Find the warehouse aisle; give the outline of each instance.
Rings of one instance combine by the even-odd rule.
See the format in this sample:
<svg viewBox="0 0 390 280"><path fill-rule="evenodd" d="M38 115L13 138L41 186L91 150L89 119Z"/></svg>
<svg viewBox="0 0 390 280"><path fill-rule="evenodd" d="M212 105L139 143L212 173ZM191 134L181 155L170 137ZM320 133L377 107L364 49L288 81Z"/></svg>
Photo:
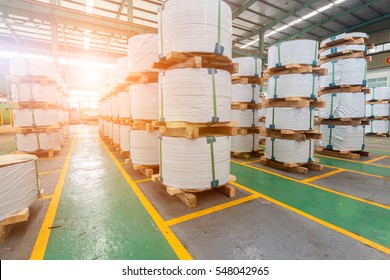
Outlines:
<svg viewBox="0 0 390 280"><path fill-rule="evenodd" d="M46 259L177 259L176 255L154 222L111 159L100 142L95 127L81 126L76 140L67 175L44 257Z"/></svg>

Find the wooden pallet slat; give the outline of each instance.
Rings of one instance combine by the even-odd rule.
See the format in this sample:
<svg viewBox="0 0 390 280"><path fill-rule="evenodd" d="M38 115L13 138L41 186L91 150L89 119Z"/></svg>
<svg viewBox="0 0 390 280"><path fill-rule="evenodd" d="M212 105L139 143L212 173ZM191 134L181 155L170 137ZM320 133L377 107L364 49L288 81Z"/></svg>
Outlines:
<svg viewBox="0 0 390 280"><path fill-rule="evenodd" d="M239 135L258 134L259 134L261 130L261 127L239 127L237 133Z"/></svg>
<svg viewBox="0 0 390 280"><path fill-rule="evenodd" d="M337 85L339 86L328 87L324 87L320 88L318 92L318 96L321 96L325 94L342 93L347 92L345 93L358 92L363 92L367 94L370 93L370 89L365 87L364 85Z"/></svg>
<svg viewBox="0 0 390 280"><path fill-rule="evenodd" d="M303 141L311 139L312 140L321 140L322 138L322 133L318 132L317 130L305 131L298 131L283 129L271 129L262 127L259 133L263 136L271 138L283 139L288 140Z"/></svg>
<svg viewBox="0 0 390 280"><path fill-rule="evenodd" d="M22 210L9 216L1 221L0 222L0 245L6 239L15 224L27 221L29 217L29 208L26 208Z"/></svg>
<svg viewBox="0 0 390 280"><path fill-rule="evenodd" d="M325 68L323 68L315 66L303 64L286 64L288 65L279 66L264 70L264 78L267 79L271 77L276 75L291 74L306 74L311 73L316 74L319 76L327 75L329 71Z"/></svg>
<svg viewBox="0 0 390 280"><path fill-rule="evenodd" d="M159 165L141 165L133 164L132 166L133 170L135 170L139 171L144 174L147 178L152 178L152 176L158 174L159 172Z"/></svg>
<svg viewBox="0 0 390 280"><path fill-rule="evenodd" d="M236 152L232 151L231 153L231 157L239 159L244 159L249 160L247 159L253 158L260 157L264 155L264 151L262 150L255 150L257 151L245 152Z"/></svg>
<svg viewBox="0 0 390 280"><path fill-rule="evenodd" d="M319 65L322 65L326 63L331 61L343 59L358 58L365 58L368 62L372 61L372 57L371 56L367 56L365 51L359 51L347 50L329 54L320 58Z"/></svg>
<svg viewBox="0 0 390 280"><path fill-rule="evenodd" d="M262 106L261 103L247 102L232 102L231 105L231 110L257 110L261 109Z"/></svg>
<svg viewBox="0 0 390 280"><path fill-rule="evenodd" d="M264 79L260 78L262 77L252 76L232 76L232 84L249 84L264 85Z"/></svg>
<svg viewBox="0 0 390 280"><path fill-rule="evenodd" d="M314 161L313 162L303 163L296 163L280 162L266 158L265 156L261 156L260 163L266 166L268 166L277 169L290 172L294 172L303 174L307 174L309 169L318 170L323 170L323 165L322 165L318 163L318 159L314 159Z"/></svg>
<svg viewBox="0 0 390 280"><path fill-rule="evenodd" d="M284 98L272 98L264 100L261 104L262 104L262 108L277 107L285 107L306 108L325 108L326 103L325 100L313 99L301 97L288 97Z"/></svg>
<svg viewBox="0 0 390 280"><path fill-rule="evenodd" d="M372 48L372 45L367 45L368 40L366 38L360 37L354 37L350 36L352 37L347 37L334 40L325 43L321 43L320 45L320 49L319 51L320 53L330 48L347 45L366 45L370 48Z"/></svg>
<svg viewBox="0 0 390 280"><path fill-rule="evenodd" d="M369 125L369 120L366 118L362 119L358 118L345 118L329 119L325 119L317 118L316 122L315 123L319 125L337 125L350 126L354 126Z"/></svg>
<svg viewBox="0 0 390 280"><path fill-rule="evenodd" d="M11 83L17 84L22 83L32 83L46 85L56 85L57 83L58 82L54 79L50 78L46 76L30 75L23 76L17 75L6 75L6 79Z"/></svg>
<svg viewBox="0 0 390 280"><path fill-rule="evenodd" d="M11 153L14 154L32 154L37 156L38 157L44 157L51 158L58 154L61 150L61 147L57 147L57 148L45 150L30 151L26 151L16 150Z"/></svg>
<svg viewBox="0 0 390 280"><path fill-rule="evenodd" d="M315 147L315 152L321 155L326 155L330 156L343 158L355 160L359 160L361 156L363 156L368 157L370 153L366 151L360 150L362 151L358 151L338 150L330 150L323 147Z"/></svg>

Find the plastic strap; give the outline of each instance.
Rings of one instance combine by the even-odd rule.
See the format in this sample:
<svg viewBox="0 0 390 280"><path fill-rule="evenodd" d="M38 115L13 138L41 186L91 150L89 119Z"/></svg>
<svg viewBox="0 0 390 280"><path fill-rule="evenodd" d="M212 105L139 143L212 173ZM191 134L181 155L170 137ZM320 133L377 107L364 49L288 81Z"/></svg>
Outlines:
<svg viewBox="0 0 390 280"><path fill-rule="evenodd" d="M216 101L217 103L216 96L216 86L215 77L215 73L217 73L216 69L209 69L209 75L211 72L212 77L212 81L213 97L213 113L212 122L219 122L219 118L217 116L217 106Z"/></svg>
<svg viewBox="0 0 390 280"><path fill-rule="evenodd" d="M272 122L269 128L272 129L276 128L275 127L275 123L274 125L275 121L275 107L272 107Z"/></svg>
<svg viewBox="0 0 390 280"><path fill-rule="evenodd" d="M309 107L310 114L309 125L309 130L313 130L312 124L313 112L314 108L313 107Z"/></svg>
<svg viewBox="0 0 390 280"><path fill-rule="evenodd" d="M371 100L375 100L375 87L371 88L373 89L373 95Z"/></svg>
<svg viewBox="0 0 390 280"><path fill-rule="evenodd" d="M212 173L212 180L210 183L210 184L212 188L220 186L219 185L219 180L216 180L215 172L215 168L214 151L214 142L216 142L216 138L213 136L209 137L207 137L207 143L210 144L211 161Z"/></svg>
<svg viewBox="0 0 390 280"><path fill-rule="evenodd" d="M329 85L332 87L336 85L335 82L335 65L337 62L337 60L331 62L332 64L332 83Z"/></svg>
<svg viewBox="0 0 390 280"><path fill-rule="evenodd" d="M163 167L162 162L162 138L160 135L160 141L159 145L160 149L159 150L160 155L159 162L160 160L159 173L160 174L159 179L161 183L163 182L163 178L162 173L163 170L162 165Z"/></svg>
<svg viewBox="0 0 390 280"><path fill-rule="evenodd" d="M257 77L259 76L258 69L258 67L257 62L258 58L254 57L255 65L255 72L254 76Z"/></svg>
<svg viewBox="0 0 390 280"><path fill-rule="evenodd" d="M316 94L315 89L315 82L316 74L312 74L312 92L310 98L313 99L316 97L315 92Z"/></svg>
<svg viewBox="0 0 390 280"><path fill-rule="evenodd" d="M317 66L317 62L318 56L317 51L318 53L318 42L316 42L314 55L314 59L312 63L313 66Z"/></svg>
<svg viewBox="0 0 390 280"><path fill-rule="evenodd" d="M35 120L35 110L34 109L30 109L30 110L32 114L32 126L36 127L37 126Z"/></svg>
<svg viewBox="0 0 390 280"><path fill-rule="evenodd" d="M365 148L365 126L363 126L363 139L362 150L366 149Z"/></svg>
<svg viewBox="0 0 390 280"><path fill-rule="evenodd" d="M330 110L330 114L329 118L332 119L334 118L333 112L334 102L334 97L337 96L337 93L333 93L332 95L331 93L331 99Z"/></svg>
<svg viewBox="0 0 390 280"><path fill-rule="evenodd" d="M252 109L252 127L255 127L255 114L256 110L254 109Z"/></svg>
<svg viewBox="0 0 390 280"><path fill-rule="evenodd" d="M36 133L36 136L38 148L37 150L39 151L43 150L41 148L40 141L40 137L39 139L40 134L38 133Z"/></svg>
<svg viewBox="0 0 390 280"><path fill-rule="evenodd" d="M330 129L329 138L329 142L327 146L327 149L332 150L333 150L332 141L332 131L334 127L334 125L329 125L328 128Z"/></svg>
<svg viewBox="0 0 390 280"><path fill-rule="evenodd" d="M311 155L311 152L312 142L313 141L309 140L309 153L308 162L313 162Z"/></svg>
<svg viewBox="0 0 390 280"><path fill-rule="evenodd" d="M255 134L252 134L252 151L255 151Z"/></svg>
<svg viewBox="0 0 390 280"><path fill-rule="evenodd" d="M163 84L164 83L160 82L160 92L159 90L160 96L160 116L159 121L163 122L165 121L164 114L164 99L163 88ZM163 75L165 74L160 74Z"/></svg>
<svg viewBox="0 0 390 280"><path fill-rule="evenodd" d="M277 62L276 67L282 66L281 65L281 56L280 45L282 44L279 43L277 44L276 44L278 51L278 64Z"/></svg>
<svg viewBox="0 0 390 280"><path fill-rule="evenodd" d="M370 104L371 110L371 117L374 117L374 104Z"/></svg>
<svg viewBox="0 0 390 280"><path fill-rule="evenodd" d="M255 102L255 97L254 99L255 93L256 84L252 84L252 97L251 102Z"/></svg>
<svg viewBox="0 0 390 280"><path fill-rule="evenodd" d="M217 34L217 42L215 47L215 51L214 52L218 54L223 54L224 50L224 48L225 47L221 46L221 4L222 0L219 0L218 3L218 20L217 29L218 27Z"/></svg>
<svg viewBox="0 0 390 280"><path fill-rule="evenodd" d="M163 29L162 31L163 26L162 20L163 18L163 11L164 5L163 3L160 9L160 31L162 32L158 32L160 33L160 57L162 57L164 52L163 53L164 49L163 42L164 44L163 37Z"/></svg>
<svg viewBox="0 0 390 280"><path fill-rule="evenodd" d="M365 65L364 76L364 80L362 81L362 85L365 86L366 86L367 82L367 62L365 59Z"/></svg>
<svg viewBox="0 0 390 280"><path fill-rule="evenodd" d="M274 93L273 98L277 98L277 85L279 76L274 76L275 84L274 89Z"/></svg>
<svg viewBox="0 0 390 280"><path fill-rule="evenodd" d="M271 160L275 160L274 151L274 146L275 138L271 138L272 146L272 151Z"/></svg>
<svg viewBox="0 0 390 280"><path fill-rule="evenodd" d="M371 131L369 132L373 133L373 121L375 120L370 120L370 129Z"/></svg>

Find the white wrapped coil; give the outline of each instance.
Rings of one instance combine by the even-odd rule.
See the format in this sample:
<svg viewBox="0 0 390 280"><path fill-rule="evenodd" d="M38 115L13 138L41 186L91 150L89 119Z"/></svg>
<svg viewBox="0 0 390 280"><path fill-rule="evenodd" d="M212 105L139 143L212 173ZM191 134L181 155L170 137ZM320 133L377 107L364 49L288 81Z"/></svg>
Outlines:
<svg viewBox="0 0 390 280"><path fill-rule="evenodd" d="M38 198L39 190L39 182L37 166L37 157L33 155L23 154L11 154L9 155L4 155L0 156L0 220L1 221L9 216L18 212L30 206Z"/></svg>
<svg viewBox="0 0 390 280"><path fill-rule="evenodd" d="M259 149L259 134L247 134L249 135L244 135L232 136L231 139L231 151L234 152L239 152L239 153L243 152L247 152L258 151Z"/></svg>
<svg viewBox="0 0 390 280"><path fill-rule="evenodd" d="M384 133L382 134L389 133L390 131L389 124L389 120L370 120L370 125L366 131L366 132L373 133Z"/></svg>
<svg viewBox="0 0 390 280"><path fill-rule="evenodd" d="M329 62L325 63L320 67L327 68L328 74L319 77L320 87L325 87L343 85L365 85L366 81L367 61L363 58L352 58L348 59L344 59L336 60Z"/></svg>
<svg viewBox="0 0 390 280"><path fill-rule="evenodd" d="M390 100L390 86L383 86L381 87L374 87L370 89L370 94L368 95L367 96L369 100Z"/></svg>
<svg viewBox="0 0 390 280"><path fill-rule="evenodd" d="M120 125L118 124L113 124L113 143L116 144L120 144Z"/></svg>
<svg viewBox="0 0 390 280"><path fill-rule="evenodd" d="M235 73L234 76L261 76L262 68L262 60L258 58L252 57L241 57L237 58L233 58L233 62L239 64L239 68L238 73Z"/></svg>
<svg viewBox="0 0 390 280"><path fill-rule="evenodd" d="M300 97L308 97L313 98L317 97L319 84L318 80L318 76L315 74L287 74L283 75L279 75L268 78L268 91L270 98L282 98L295 96Z"/></svg>
<svg viewBox="0 0 390 280"><path fill-rule="evenodd" d="M42 133L20 134L16 134L16 146L18 151L29 152L33 152L43 150L48 150L62 147L61 146L60 132L53 132L51 133Z"/></svg>
<svg viewBox="0 0 390 280"><path fill-rule="evenodd" d="M158 34L143 34L132 36L128 41L128 72L156 72L159 70L152 69L153 63L158 60Z"/></svg>
<svg viewBox="0 0 390 280"><path fill-rule="evenodd" d="M109 135L109 128L110 130L109 122L105 120L103 122L103 126L104 136L108 137Z"/></svg>
<svg viewBox="0 0 390 280"><path fill-rule="evenodd" d="M111 97L111 113L112 117L116 118L119 117L119 97L116 95Z"/></svg>
<svg viewBox="0 0 390 280"><path fill-rule="evenodd" d="M331 48L322 52L321 55L321 56L325 56L331 54L345 51L349 50L354 51L362 51L366 52L366 46L364 45L342 45L344 46L340 46L332 48ZM336 57L335 59L337 59Z"/></svg>
<svg viewBox="0 0 390 280"><path fill-rule="evenodd" d="M56 80L56 75L54 63L46 60L29 58L13 57L9 57L9 66L10 74L12 75L27 76L31 75L48 77Z"/></svg>
<svg viewBox="0 0 390 280"><path fill-rule="evenodd" d="M65 124L63 128L64 128L65 136L66 137L68 137L70 134L70 128L69 124Z"/></svg>
<svg viewBox="0 0 390 280"><path fill-rule="evenodd" d="M275 67L294 63L298 64L302 64L317 65L318 55L318 42L314 40L293 40L276 44L269 48L268 55L268 68L272 68Z"/></svg>
<svg viewBox="0 0 390 280"><path fill-rule="evenodd" d="M119 84L125 82L128 74L128 58L126 55L125 57L121 57L116 59L116 70L115 79L117 84Z"/></svg>
<svg viewBox="0 0 390 280"><path fill-rule="evenodd" d="M108 135L109 139L113 139L113 122L108 121L110 122L107 123L108 127Z"/></svg>
<svg viewBox="0 0 390 280"><path fill-rule="evenodd" d="M131 160L133 164L142 165L159 165L159 137L160 135L158 131L153 131L153 132L137 130L130 130L130 154Z"/></svg>
<svg viewBox="0 0 390 280"><path fill-rule="evenodd" d="M159 106L158 87L158 83L151 83L149 84L143 84L131 85L130 88L131 98L130 96L131 104L131 113L133 119L152 120L158 120L159 110Z"/></svg>
<svg viewBox="0 0 390 280"><path fill-rule="evenodd" d="M258 127L259 123L258 110L233 110L232 109L231 114L232 121L237 121L238 123L238 127L247 128L254 127Z"/></svg>
<svg viewBox="0 0 390 280"><path fill-rule="evenodd" d="M130 118L131 116L131 96L130 91L125 91L127 92L121 92L118 94L119 106L119 117L122 118Z"/></svg>
<svg viewBox="0 0 390 280"><path fill-rule="evenodd" d="M350 93L348 92L338 93L328 94L322 95L320 99L326 102L325 108L321 108L319 111L319 117L326 119L337 118L364 118L366 113L365 110L366 110L365 93L361 92Z"/></svg>
<svg viewBox="0 0 390 280"><path fill-rule="evenodd" d="M259 117L266 117L267 113L267 108L262 108L258 110L258 113Z"/></svg>
<svg viewBox="0 0 390 280"><path fill-rule="evenodd" d="M365 33L361 32L352 32L350 33L343 33L336 36L333 36L329 38L322 41L321 40L321 45L325 44L329 42L342 39L351 37L358 38L369 38L369 35Z"/></svg>
<svg viewBox="0 0 390 280"><path fill-rule="evenodd" d="M106 103L106 116L112 117L112 98L110 97L111 98L107 98Z"/></svg>
<svg viewBox="0 0 390 280"><path fill-rule="evenodd" d="M15 102L39 102L56 103L58 102L57 93L57 89L55 85L32 84L21 83L19 84L12 84L11 86L12 100Z"/></svg>
<svg viewBox="0 0 390 280"><path fill-rule="evenodd" d="M280 162L299 163L304 163L313 161L314 151L314 142L310 140L305 141L301 141L278 139L272 139L267 137L265 147L265 155L267 159L275 160Z"/></svg>
<svg viewBox="0 0 390 280"><path fill-rule="evenodd" d="M231 76L229 72L221 70L211 70L203 68L189 68L187 69L175 69L166 71L160 75L159 83L160 83L159 95L160 101L160 119L167 121L206 122L210 122L218 120L222 122L230 121L231 101Z"/></svg>
<svg viewBox="0 0 390 280"><path fill-rule="evenodd" d="M102 116L104 117L108 116L107 113L107 100L103 100L101 104L102 104Z"/></svg>
<svg viewBox="0 0 390 280"><path fill-rule="evenodd" d="M23 127L40 126L49 126L58 125L59 121L59 113L57 109L14 109L13 112L14 125Z"/></svg>
<svg viewBox="0 0 390 280"><path fill-rule="evenodd" d="M227 135L222 137L212 137L193 139L166 137L162 137L161 142L161 155L160 172L162 183L168 186L180 189L188 189L200 191L210 189L217 186L226 184L229 180L230 168L230 152L231 140Z"/></svg>
<svg viewBox="0 0 390 280"><path fill-rule="evenodd" d="M100 118L98 120L98 125L99 131L103 132L104 134L104 120Z"/></svg>
<svg viewBox="0 0 390 280"><path fill-rule="evenodd" d="M130 150L130 126L126 125L120 125L120 147L121 151L126 151L126 152Z"/></svg>
<svg viewBox="0 0 390 280"><path fill-rule="evenodd" d="M312 130L314 126L314 108L300 108L278 107L272 107L267 109L266 124L265 122L266 128L277 129L304 130Z"/></svg>
<svg viewBox="0 0 390 280"><path fill-rule="evenodd" d="M379 104L366 104L366 116L369 117L386 117L390 115L390 104L388 103L383 103Z"/></svg>
<svg viewBox="0 0 390 280"><path fill-rule="evenodd" d="M253 102L258 103L259 101L259 86L254 84L232 84L231 89L232 94L231 95L231 101L234 102Z"/></svg>
<svg viewBox="0 0 390 280"><path fill-rule="evenodd" d="M158 16L159 42L160 56L165 56L171 51L188 52L221 53L230 58L232 57L232 13L230 8L225 2L217 0L169 0L164 2L159 11Z"/></svg>
<svg viewBox="0 0 390 280"><path fill-rule="evenodd" d="M62 110L57 110L58 116L58 123L64 123L65 121L64 111Z"/></svg>
<svg viewBox="0 0 390 280"><path fill-rule="evenodd" d="M336 126L320 125L320 131L323 135L322 140L319 141L320 146L328 149L335 150L341 150L356 151L363 150L364 148L365 126Z"/></svg>

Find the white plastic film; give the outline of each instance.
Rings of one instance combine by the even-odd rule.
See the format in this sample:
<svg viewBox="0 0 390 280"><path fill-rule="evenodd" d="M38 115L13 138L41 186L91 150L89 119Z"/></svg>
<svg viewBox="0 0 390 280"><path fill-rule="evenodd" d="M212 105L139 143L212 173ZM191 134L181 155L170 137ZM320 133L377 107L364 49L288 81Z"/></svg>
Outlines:
<svg viewBox="0 0 390 280"><path fill-rule="evenodd" d="M329 62L325 63L320 67L328 69L328 74L319 77L320 87L325 87L341 85L365 85L366 81L367 61L363 58L352 58L348 59L344 59L336 60Z"/></svg>
<svg viewBox="0 0 390 280"><path fill-rule="evenodd" d="M58 125L59 121L59 113L57 109L14 109L13 114L14 126L28 127L37 126L49 126Z"/></svg>
<svg viewBox="0 0 390 280"><path fill-rule="evenodd" d="M58 115L58 123L64 123L65 121L64 116L64 112L63 110L59 110L57 111Z"/></svg>
<svg viewBox="0 0 390 280"><path fill-rule="evenodd" d="M143 34L132 36L128 41L128 72L157 72L158 70L152 68L154 62L158 61L158 34Z"/></svg>
<svg viewBox="0 0 390 280"><path fill-rule="evenodd" d="M39 59L15 57L9 57L9 66L10 74L13 75L27 76L31 75L38 76L43 76L55 79L56 75L54 63L50 61Z"/></svg>
<svg viewBox="0 0 390 280"><path fill-rule="evenodd" d="M112 105L111 109L112 117L116 118L119 117L119 97L116 95L111 97L111 107Z"/></svg>
<svg viewBox="0 0 390 280"><path fill-rule="evenodd" d="M380 87L374 87L370 89L370 94L367 95L368 98L366 99L371 100L390 100L390 86L384 86Z"/></svg>
<svg viewBox="0 0 390 280"><path fill-rule="evenodd" d="M107 100L103 100L101 104L102 104L102 116L104 117L108 116L107 113Z"/></svg>
<svg viewBox="0 0 390 280"><path fill-rule="evenodd" d="M52 85L32 84L21 83L19 84L12 84L11 86L12 100L15 102L41 102L54 103L58 103L57 90L56 86Z"/></svg>
<svg viewBox="0 0 390 280"><path fill-rule="evenodd" d="M367 104L366 107L366 116L369 117L386 117L390 115L390 104L388 103L383 103L381 104Z"/></svg>
<svg viewBox="0 0 390 280"><path fill-rule="evenodd" d="M103 120L103 126L104 136L108 137L109 135L109 128L110 130L109 122L105 120L104 122Z"/></svg>
<svg viewBox="0 0 390 280"><path fill-rule="evenodd" d="M130 126L126 125L120 125L120 147L121 151L129 151L130 149Z"/></svg>
<svg viewBox="0 0 390 280"><path fill-rule="evenodd" d="M217 121L224 122L230 121L231 101L231 76L229 72L221 70L214 70L202 68L190 68L188 69L175 69L166 71L160 75L159 81L160 85L159 91L160 105L160 119L165 119L165 121L207 122Z"/></svg>
<svg viewBox="0 0 390 280"><path fill-rule="evenodd" d="M116 144L120 144L120 125L118 124L113 124L113 143Z"/></svg>
<svg viewBox="0 0 390 280"><path fill-rule="evenodd" d="M131 113L133 119L152 120L158 120L159 105L158 100L159 102L158 93L158 83L151 83L149 84L139 84L130 86L131 100Z"/></svg>
<svg viewBox="0 0 390 280"><path fill-rule="evenodd" d="M37 157L33 155L21 154L11 154L9 155L4 155L0 156L0 220L1 221L9 216L18 212L30 206L38 198L39 188L39 182L37 166Z"/></svg>
<svg viewBox="0 0 390 280"><path fill-rule="evenodd" d="M231 92L232 91L231 97L231 101L234 102L253 102L258 103L259 101L259 86L254 84L232 84Z"/></svg>
<svg viewBox="0 0 390 280"><path fill-rule="evenodd" d="M301 130L312 130L314 126L314 109L310 108L300 108L278 107L272 107L267 109L266 124L265 122L266 128L280 129Z"/></svg>
<svg viewBox="0 0 390 280"><path fill-rule="evenodd" d="M117 84L119 84L125 82L128 74L128 58L126 55L125 57L121 57L116 59L116 70L115 79Z"/></svg>
<svg viewBox="0 0 390 280"><path fill-rule="evenodd" d="M232 109L231 114L232 121L237 121L238 123L238 127L247 128L254 127L258 127L259 123L258 110L233 110Z"/></svg>
<svg viewBox="0 0 390 280"><path fill-rule="evenodd" d="M340 46L332 48L331 48L322 52L321 55L321 56L325 56L334 53L342 52L350 50L353 51L366 51L366 46L364 45L342 45L344 46ZM337 59L336 57L335 59Z"/></svg>
<svg viewBox="0 0 390 280"><path fill-rule="evenodd" d="M304 163L308 162L313 161L314 151L314 142L310 140L304 141L299 141L279 139L272 139L267 137L265 147L265 154L266 158L274 160L281 162L298 163Z"/></svg>
<svg viewBox="0 0 390 280"><path fill-rule="evenodd" d="M51 133L42 133L20 134L16 134L16 144L17 150L27 152L33 152L43 150L48 150L62 147L61 146L60 132L53 132Z"/></svg>
<svg viewBox="0 0 390 280"><path fill-rule="evenodd" d="M103 132L104 134L104 120L100 118L98 120L98 125L99 131Z"/></svg>
<svg viewBox="0 0 390 280"><path fill-rule="evenodd" d="M231 151L234 152L248 152L255 151L259 150L259 134L247 134L249 135L244 135L232 136L231 139Z"/></svg>
<svg viewBox="0 0 390 280"><path fill-rule="evenodd" d="M159 139L160 135L158 131L153 131L153 132L137 130L130 130L130 157L133 164L142 165L159 165Z"/></svg>
<svg viewBox="0 0 390 280"><path fill-rule="evenodd" d="M271 68L288 64L302 64L317 65L318 55L318 42L314 40L293 40L276 44L269 48L268 55L268 68Z"/></svg>
<svg viewBox="0 0 390 280"><path fill-rule="evenodd" d="M161 56L165 56L171 51L188 52L221 53L230 58L232 57L232 13L230 8L225 2L217 0L189 0L185 1L179 0L167 0L161 7L158 14L159 44L159 52Z"/></svg>
<svg viewBox="0 0 390 280"><path fill-rule="evenodd" d="M107 97L106 104L106 116L107 116L111 117L112 115L112 99L110 96L108 99Z"/></svg>
<svg viewBox="0 0 390 280"><path fill-rule="evenodd" d="M295 96L298 97L308 97L313 98L317 97L318 89L319 86L318 77L316 74L285 74L281 75L273 76L268 79L268 92L270 98L282 98Z"/></svg>
<svg viewBox="0 0 390 280"><path fill-rule="evenodd" d="M122 118L130 118L131 116L131 96L130 91L125 91L127 92L121 92L118 94L119 104L119 117Z"/></svg>
<svg viewBox="0 0 390 280"><path fill-rule="evenodd" d="M267 108L260 108L262 109L258 110L258 113L259 117L266 117L267 113Z"/></svg>
<svg viewBox="0 0 390 280"><path fill-rule="evenodd" d="M389 128L389 120L370 120L370 126L366 129L366 133L389 133L390 129Z"/></svg>
<svg viewBox="0 0 390 280"><path fill-rule="evenodd" d="M325 100L326 104L325 108L319 109L319 117L324 119L339 118L364 118L366 109L365 94L362 92L358 92L352 93L340 93L326 94L321 96L320 99Z"/></svg>
<svg viewBox="0 0 390 280"><path fill-rule="evenodd" d="M333 36L329 38L322 41L321 40L321 44L325 44L329 42L337 40L351 37L360 38L369 38L369 35L365 33L359 32L352 32L350 33L343 33L336 36Z"/></svg>
<svg viewBox="0 0 390 280"><path fill-rule="evenodd" d="M113 122L109 122L111 121L107 122L108 128L108 135L109 139L113 139Z"/></svg>
<svg viewBox="0 0 390 280"><path fill-rule="evenodd" d="M165 185L179 189L204 190L210 189L217 186L226 184L229 180L230 168L230 151L231 141L229 136L213 137L193 139L166 137L162 137L161 144L161 150L160 179Z"/></svg>
<svg viewBox="0 0 390 280"><path fill-rule="evenodd" d="M238 73L235 73L234 76L261 76L262 68L262 60L258 58L252 57L241 57L237 58L233 58L233 62L239 64L239 68Z"/></svg>
<svg viewBox="0 0 390 280"><path fill-rule="evenodd" d="M358 151L364 149L364 144L365 130L364 126L336 126L320 125L320 131L323 135L322 140L319 141L320 146L324 147L328 149L337 150L341 150Z"/></svg>

